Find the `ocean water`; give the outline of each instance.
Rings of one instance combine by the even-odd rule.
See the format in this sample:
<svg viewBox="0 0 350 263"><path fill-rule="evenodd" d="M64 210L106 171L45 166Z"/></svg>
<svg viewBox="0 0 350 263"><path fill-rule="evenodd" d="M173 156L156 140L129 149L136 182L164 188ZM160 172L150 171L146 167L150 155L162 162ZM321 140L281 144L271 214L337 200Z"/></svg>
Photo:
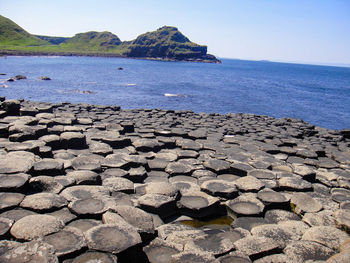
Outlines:
<svg viewBox="0 0 350 263"><path fill-rule="evenodd" d="M184 109L196 112L217 113L251 113L271 116L279 118L284 117L300 118L314 125L332 129L350 128L350 68L250 61L223 59L221 64L214 64L179 62L167 62L114 58L88 57L7 57L0 59L0 73L7 73L0 76L0 96L17 99L22 98L35 101L85 103L105 105L120 105L123 109L142 108L156 108L180 110ZM27 79L8 83L5 79L19 74L26 75ZM48 76L53 80L47 81L39 80L39 76ZM120 66L124 70L117 70Z"/></svg>

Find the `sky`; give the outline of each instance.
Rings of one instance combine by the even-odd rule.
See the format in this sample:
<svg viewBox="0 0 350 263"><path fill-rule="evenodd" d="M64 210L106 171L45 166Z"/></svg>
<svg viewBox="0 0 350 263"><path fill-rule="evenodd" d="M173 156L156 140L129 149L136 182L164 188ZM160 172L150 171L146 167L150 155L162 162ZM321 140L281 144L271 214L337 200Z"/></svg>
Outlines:
<svg viewBox="0 0 350 263"><path fill-rule="evenodd" d="M11 19L30 33L35 34L55 36L72 36L77 33L91 31L110 31L118 36L122 40L131 40L143 33L154 30L165 25L178 27L180 31L192 41L196 43L208 46L208 52L222 58L230 58L252 60L265 60L317 64L329 64L350 65L350 0L199 0L133 0L129 1L107 0L0 0L0 14Z"/></svg>

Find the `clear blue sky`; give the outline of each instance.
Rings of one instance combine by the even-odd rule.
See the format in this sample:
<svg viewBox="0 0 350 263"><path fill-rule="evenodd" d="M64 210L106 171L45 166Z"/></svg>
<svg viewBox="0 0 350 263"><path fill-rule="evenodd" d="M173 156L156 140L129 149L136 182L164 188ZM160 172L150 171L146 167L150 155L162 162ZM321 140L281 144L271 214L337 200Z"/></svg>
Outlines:
<svg viewBox="0 0 350 263"><path fill-rule="evenodd" d="M94 30L99 31L107 30L116 34L123 40L131 40L141 33L154 30L164 25L176 26L193 42L208 45L208 51L216 56L231 58L312 63L323 63L327 64L338 63L350 64L350 0L220 0L178 0L174 1L160 0L97 0L0 0L0 14L11 19L31 33L35 34L65 36L72 36L76 33Z"/></svg>

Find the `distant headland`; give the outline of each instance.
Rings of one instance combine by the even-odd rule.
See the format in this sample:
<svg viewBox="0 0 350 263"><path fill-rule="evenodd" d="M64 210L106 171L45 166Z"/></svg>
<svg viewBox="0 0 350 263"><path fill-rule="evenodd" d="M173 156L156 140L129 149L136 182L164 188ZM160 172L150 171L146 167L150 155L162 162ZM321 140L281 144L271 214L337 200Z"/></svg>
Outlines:
<svg viewBox="0 0 350 263"><path fill-rule="evenodd" d="M100 32L91 31L84 33L79 33L72 37L58 37L35 35L29 33L9 19L0 15L0 55L52 55L75 56L94 56L117 57L137 58L170 61L186 61L216 63L221 63L214 55L207 54L207 46L197 44L192 42L175 27L164 26L154 31L145 33L139 36L135 40L129 41L121 41L118 36L108 31Z"/></svg>

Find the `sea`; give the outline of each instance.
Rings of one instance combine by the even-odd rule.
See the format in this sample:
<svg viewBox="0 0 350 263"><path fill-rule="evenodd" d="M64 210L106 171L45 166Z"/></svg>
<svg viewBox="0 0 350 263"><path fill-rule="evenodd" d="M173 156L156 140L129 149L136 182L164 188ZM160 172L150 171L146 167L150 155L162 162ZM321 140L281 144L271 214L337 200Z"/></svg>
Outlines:
<svg viewBox="0 0 350 263"><path fill-rule="evenodd" d="M266 61L251 61L228 59L222 59L222 64L183 62L171 62L118 58L90 57L65 57L61 56L47 57L30 56L26 57L7 56L0 58L0 96L4 96L8 99L22 99L55 103L60 102L83 103L103 105L118 105L125 109L145 108L152 109L191 110L195 112L216 113L249 113L280 118L286 117L302 119L314 125L330 129L350 128L350 67L323 66L272 62ZM10 82L6 80L16 75L25 75L27 79ZM42 76L49 76L51 80L38 80Z"/></svg>

